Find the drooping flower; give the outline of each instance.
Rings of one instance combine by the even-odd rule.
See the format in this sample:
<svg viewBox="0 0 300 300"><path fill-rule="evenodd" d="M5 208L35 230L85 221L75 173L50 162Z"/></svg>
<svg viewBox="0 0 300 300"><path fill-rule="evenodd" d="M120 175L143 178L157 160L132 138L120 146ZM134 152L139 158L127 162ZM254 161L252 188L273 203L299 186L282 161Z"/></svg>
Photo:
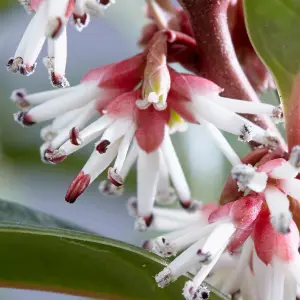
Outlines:
<svg viewBox="0 0 300 300"><path fill-rule="evenodd" d="M210 81L196 76L181 74L165 66L164 59L161 63L165 68L164 73L168 72L172 81L171 85L160 76L155 79L155 84L150 83L154 73L146 71L149 66L149 53L146 52L124 61L92 70L83 79L80 85L62 90L26 95L23 90L14 91L12 98L23 110L15 115L16 121L26 126L53 119L52 124L44 128L41 133L45 142L41 148L42 159L47 162L56 163L63 161L66 157L96 139L100 138L89 160L69 188L66 197L67 202L73 203L84 190L115 160L113 166L108 169L108 179L117 187L121 187L130 168L137 160L137 210L138 222L147 228L154 221L153 208L155 200L160 198L165 202L171 201L175 196L170 186L171 181L181 205L186 209L193 210L195 201L191 199L191 193L170 137L170 132L180 128L183 120L198 123L208 129L221 149L233 165L240 164L240 160L217 127L243 137L247 141L252 140L276 147L276 140L272 135L233 112L264 113L272 116L276 107L265 104L254 104L244 101L237 101L219 96L221 89ZM112 189L102 182L101 189L109 193L120 192ZM158 97L158 102L149 100L152 90ZM101 115L96 121L89 123L96 114ZM246 126L248 130L246 138L243 130ZM162 86L162 94L155 87ZM156 70L159 64L150 64ZM144 104L141 110L141 100Z"/></svg>
<svg viewBox="0 0 300 300"><path fill-rule="evenodd" d="M183 293L186 299L193 299L201 285L218 261L225 250L229 248L232 252L239 247L250 236L254 226L256 219L260 212L263 201L259 196L247 196L239 200L221 207L211 213L209 219L210 224L203 227L199 231L189 233L197 237L190 246L177 257L162 271L155 278L159 286L163 287L174 281L180 276L186 273L194 265L200 263L200 267L198 272L192 280L187 282L184 288ZM245 217L245 211L248 211Z"/></svg>
<svg viewBox="0 0 300 300"><path fill-rule="evenodd" d="M67 38L66 25L70 17L73 16L73 20L76 27L80 32L88 23L89 15L93 15L97 16L114 1L72 0L19 0L28 12L35 12L21 40L13 57L9 59L7 66L7 70L16 73L27 76L32 74L35 70L36 66L36 61L46 40L48 41L48 56L44 58L44 63L49 73L49 77L52 84L57 87L67 87L69 84L65 76L66 63L67 59Z"/></svg>

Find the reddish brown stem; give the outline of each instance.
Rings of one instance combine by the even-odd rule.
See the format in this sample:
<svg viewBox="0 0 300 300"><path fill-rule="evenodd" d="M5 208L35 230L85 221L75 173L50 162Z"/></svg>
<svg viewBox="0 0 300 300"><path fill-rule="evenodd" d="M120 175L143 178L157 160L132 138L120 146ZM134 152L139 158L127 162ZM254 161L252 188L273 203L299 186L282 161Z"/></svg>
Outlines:
<svg viewBox="0 0 300 300"><path fill-rule="evenodd" d="M200 58L198 68L199 74L213 81L221 87L225 89L223 95L228 97L258 102L260 101L256 93L250 84L239 63L234 49L227 21L227 12L230 0L180 0L181 4L189 15L194 34L198 47L197 47ZM260 118L248 115L246 117L258 125L266 129L270 129L276 132L277 130L269 118ZM278 133L282 149L286 148L284 141Z"/></svg>

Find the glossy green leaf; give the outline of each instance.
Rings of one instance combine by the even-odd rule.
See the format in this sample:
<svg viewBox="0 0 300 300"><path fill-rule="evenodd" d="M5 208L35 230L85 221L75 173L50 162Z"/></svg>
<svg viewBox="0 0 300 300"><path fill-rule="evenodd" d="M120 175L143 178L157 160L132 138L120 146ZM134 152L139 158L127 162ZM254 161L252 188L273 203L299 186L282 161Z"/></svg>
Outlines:
<svg viewBox="0 0 300 300"><path fill-rule="evenodd" d="M87 231L81 227L74 224L53 216L44 213L37 210L32 209L20 204L14 202L2 200L0 198L0 224L10 224L17 225L34 226L38 226L46 228L53 228L70 229L80 231Z"/></svg>
<svg viewBox="0 0 300 300"><path fill-rule="evenodd" d="M181 278L165 289L158 288L154 280L153 276L162 269L165 262L159 258L147 252L135 247L93 235L66 230L52 230L33 227L24 227L1 225L0 230L0 263L1 267L0 278L0 286L51 291L91 297L101 299L149 299L171 300L182 299L181 290L186 278ZM212 294L211 299L221 299Z"/></svg>
<svg viewBox="0 0 300 300"><path fill-rule="evenodd" d="M299 36L300 20L300 0L244 0L245 12L248 31L252 42L259 55L273 73L284 101L288 101L292 89L295 76L300 72L300 40Z"/></svg>

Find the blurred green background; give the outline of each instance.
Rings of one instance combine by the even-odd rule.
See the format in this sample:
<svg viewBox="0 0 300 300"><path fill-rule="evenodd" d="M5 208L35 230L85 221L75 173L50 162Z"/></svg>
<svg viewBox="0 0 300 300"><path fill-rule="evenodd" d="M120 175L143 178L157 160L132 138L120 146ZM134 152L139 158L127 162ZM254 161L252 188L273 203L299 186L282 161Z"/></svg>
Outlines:
<svg viewBox="0 0 300 300"><path fill-rule="evenodd" d="M69 221L98 234L136 245L140 245L146 236L133 231L133 224L134 220L127 215L126 206L126 199L135 192L134 180L135 172L129 179L125 196L118 198L105 198L96 190L100 180L96 181L72 206L64 201L65 192L72 180L80 170L91 151L91 147L86 148L67 159L64 163L55 166L42 164L39 157L39 146L41 142L39 134L40 125L24 129L14 122L12 115L16 109L9 99L12 91L17 88L26 88L28 92L36 92L51 89L47 73L40 59L47 55L44 48L38 60L38 65L35 73L29 77L24 77L6 72L5 65L7 61L13 54L31 17L25 13L23 9L16 0L0 0L0 87L1 93L0 112L1 116L0 131L0 198L23 204L27 206ZM139 49L136 44L141 28L147 21L144 16L143 6L144 2L140 0L117 0L115 5L109 8L102 19L97 20L93 19L90 24L83 32L79 34L70 24L68 30L68 53L67 76L72 85L77 84L82 76L91 68L124 59L138 52ZM186 133L180 133L173 136L173 140L193 193L194 198L204 201L217 201L223 184L230 169L230 165L216 147L211 139L199 126L191 125ZM38 291L27 295L30 292L1 290L0 299L42 299ZM247 152L248 146L237 141L236 137L226 135L237 152L242 156ZM268 102L277 102L275 94L271 92L263 97ZM61 299L56 295L42 295L43 299ZM70 299L66 296L61 296L63 300Z"/></svg>

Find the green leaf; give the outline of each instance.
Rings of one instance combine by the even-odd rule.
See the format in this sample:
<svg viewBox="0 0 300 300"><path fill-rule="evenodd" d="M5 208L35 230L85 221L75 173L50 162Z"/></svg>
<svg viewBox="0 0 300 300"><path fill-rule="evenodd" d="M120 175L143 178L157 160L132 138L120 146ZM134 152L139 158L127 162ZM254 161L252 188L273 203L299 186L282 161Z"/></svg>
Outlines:
<svg viewBox="0 0 300 300"><path fill-rule="evenodd" d="M44 213L37 210L32 209L20 204L14 202L2 200L0 198L0 224L7 224L33 226L39 226L49 228L55 228L70 229L80 231L87 231L81 227L74 224L53 216Z"/></svg>
<svg viewBox="0 0 300 300"><path fill-rule="evenodd" d="M299 36L300 20L300 0L244 0L246 21L249 34L252 42L257 52L272 72L275 78L284 101L288 101L291 94L295 77L300 71L300 40Z"/></svg>
<svg viewBox="0 0 300 300"><path fill-rule="evenodd" d="M0 230L0 263L1 267L0 278L0 286L50 291L86 296L103 299L138 299L149 300L158 299L162 300L167 299L173 300L182 299L181 290L187 278L181 278L165 289L158 288L154 280L154 276L167 263L161 259L138 248L108 239L104 239L94 235L66 230L45 229L36 227L24 227L1 225ZM222 299L212 294L211 299Z"/></svg>

